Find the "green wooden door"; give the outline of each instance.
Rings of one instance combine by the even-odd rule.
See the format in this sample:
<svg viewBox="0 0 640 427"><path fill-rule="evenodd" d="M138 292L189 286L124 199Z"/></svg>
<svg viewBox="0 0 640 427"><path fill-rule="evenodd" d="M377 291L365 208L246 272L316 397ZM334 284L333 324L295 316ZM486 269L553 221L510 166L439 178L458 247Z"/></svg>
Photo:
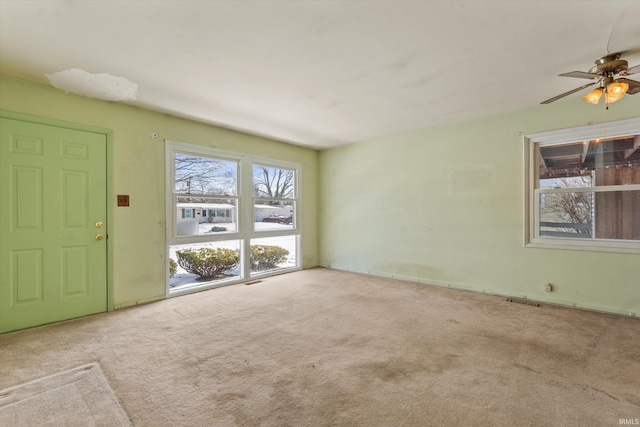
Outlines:
<svg viewBox="0 0 640 427"><path fill-rule="evenodd" d="M106 311L107 306L106 195L106 135L2 118L0 122L0 333Z"/></svg>

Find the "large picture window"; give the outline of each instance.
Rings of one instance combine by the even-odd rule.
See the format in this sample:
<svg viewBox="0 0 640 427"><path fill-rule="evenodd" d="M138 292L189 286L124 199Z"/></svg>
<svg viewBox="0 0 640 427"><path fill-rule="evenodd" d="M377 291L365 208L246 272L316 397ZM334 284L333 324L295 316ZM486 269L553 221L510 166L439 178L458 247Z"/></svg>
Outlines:
<svg viewBox="0 0 640 427"><path fill-rule="evenodd" d="M250 280L260 276L298 269L300 265L300 232L299 221L300 197L299 193L300 165L258 158L171 141L167 141L167 189L168 295L177 294Z"/></svg>
<svg viewBox="0 0 640 427"><path fill-rule="evenodd" d="M640 118L623 121L525 136L527 198L526 203L526 216L528 224L525 237L527 246L640 253Z"/></svg>

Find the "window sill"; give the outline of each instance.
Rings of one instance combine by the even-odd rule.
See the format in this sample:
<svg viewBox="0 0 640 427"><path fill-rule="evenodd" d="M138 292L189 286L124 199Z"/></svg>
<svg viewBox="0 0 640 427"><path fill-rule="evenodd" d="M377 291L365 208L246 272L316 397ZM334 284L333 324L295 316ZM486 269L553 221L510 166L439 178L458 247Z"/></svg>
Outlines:
<svg viewBox="0 0 640 427"><path fill-rule="evenodd" d="M525 247L530 248L560 249L563 250L576 250L602 252L627 253L636 254L640 254L640 242L631 242L627 241L623 242L612 240L587 241L576 239L563 239L539 238L525 244Z"/></svg>

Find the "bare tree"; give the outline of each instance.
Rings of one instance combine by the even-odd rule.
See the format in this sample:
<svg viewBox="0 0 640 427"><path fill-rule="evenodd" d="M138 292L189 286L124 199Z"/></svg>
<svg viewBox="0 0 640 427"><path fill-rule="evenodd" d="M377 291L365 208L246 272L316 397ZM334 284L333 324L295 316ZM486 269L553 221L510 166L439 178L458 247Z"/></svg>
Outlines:
<svg viewBox="0 0 640 427"><path fill-rule="evenodd" d="M274 168L262 166L254 166L253 173L253 177L254 195L259 197L272 198L290 198L294 195L295 175L293 170Z"/></svg>
<svg viewBox="0 0 640 427"><path fill-rule="evenodd" d="M235 195L236 191L236 167L232 162L204 157L194 156L182 154L175 154L175 190L179 193L209 195Z"/></svg>
<svg viewBox="0 0 640 427"><path fill-rule="evenodd" d="M565 223L582 224L592 224L592 203L593 197L591 192L572 192L570 193L545 194L544 211L554 216L556 221ZM591 177L586 176L582 177L558 178L553 179L553 186L557 188L570 188L591 186ZM592 230L580 228L566 228L565 231L585 234L589 234Z"/></svg>

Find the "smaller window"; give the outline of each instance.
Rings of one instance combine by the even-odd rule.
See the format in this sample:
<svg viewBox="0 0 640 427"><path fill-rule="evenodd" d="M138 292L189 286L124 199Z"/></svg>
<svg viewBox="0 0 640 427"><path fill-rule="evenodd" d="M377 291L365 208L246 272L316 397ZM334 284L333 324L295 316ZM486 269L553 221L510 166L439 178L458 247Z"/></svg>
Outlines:
<svg viewBox="0 0 640 427"><path fill-rule="evenodd" d="M253 176L254 228L255 232L288 232L296 229L297 183L296 170L254 163L252 172Z"/></svg>
<svg viewBox="0 0 640 427"><path fill-rule="evenodd" d="M640 216L637 212L640 202L640 118L623 121L533 135L525 137L527 177L526 181L528 196L525 216L528 222L525 238L527 246L626 252L640 252Z"/></svg>

